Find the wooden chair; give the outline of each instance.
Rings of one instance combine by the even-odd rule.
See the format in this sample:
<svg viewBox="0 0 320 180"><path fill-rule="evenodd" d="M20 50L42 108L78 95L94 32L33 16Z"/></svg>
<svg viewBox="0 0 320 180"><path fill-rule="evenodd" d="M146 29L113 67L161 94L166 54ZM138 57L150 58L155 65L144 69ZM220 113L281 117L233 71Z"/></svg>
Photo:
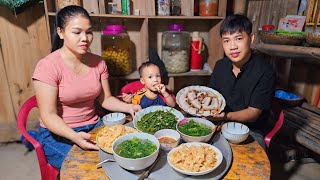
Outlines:
<svg viewBox="0 0 320 180"><path fill-rule="evenodd" d="M37 156L41 174L42 180L56 180L59 173L59 170L54 167L50 164L48 163L44 153L44 151L40 143L36 140L28 133L26 129L26 125L29 113L33 107L38 107L36 98L37 97L33 96L30 98L22 105L18 114L17 123L17 127L21 134L34 146Z"/></svg>

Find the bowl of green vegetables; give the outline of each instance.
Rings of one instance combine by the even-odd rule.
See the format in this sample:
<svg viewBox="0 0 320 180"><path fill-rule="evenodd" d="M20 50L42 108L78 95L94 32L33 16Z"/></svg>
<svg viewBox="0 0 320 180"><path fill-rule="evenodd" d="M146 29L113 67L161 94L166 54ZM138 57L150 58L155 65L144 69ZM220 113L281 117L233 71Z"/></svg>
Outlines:
<svg viewBox="0 0 320 180"><path fill-rule="evenodd" d="M112 148L115 160L122 168L129 170L136 171L144 169L151 165L156 159L159 153L160 144L158 139L154 136L150 134L137 132L135 133L127 134L120 137L115 140L112 145Z"/></svg>
<svg viewBox="0 0 320 180"><path fill-rule="evenodd" d="M209 141L216 129L216 126L210 121L202 118L190 117L191 118L186 118L182 120L181 120L176 124L176 128L177 130L180 134L182 138L185 142L205 142Z"/></svg>
<svg viewBox="0 0 320 180"><path fill-rule="evenodd" d="M176 129L176 123L180 120L184 119L184 118L183 114L179 111L173 108L165 106L150 106L150 107L143 109L136 113L134 117L133 118L133 122L134 126L138 131L146 133L153 134L159 130L164 129Z"/></svg>

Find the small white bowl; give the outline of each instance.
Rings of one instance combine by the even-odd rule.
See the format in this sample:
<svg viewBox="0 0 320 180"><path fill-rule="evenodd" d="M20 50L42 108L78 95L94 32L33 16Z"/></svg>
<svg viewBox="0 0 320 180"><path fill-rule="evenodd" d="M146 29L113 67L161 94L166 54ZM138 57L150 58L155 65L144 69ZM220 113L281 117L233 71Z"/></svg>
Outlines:
<svg viewBox="0 0 320 180"><path fill-rule="evenodd" d="M167 161L172 168L179 172L183 174L197 176L207 174L215 170L221 163L223 159L223 156L220 150L214 146L206 143L196 142L192 142L190 143L184 143L187 147L194 146L205 146L209 147L215 151L216 153L216 157L217 161L215 165L215 166L210 169L203 171L198 172L194 172L182 170L176 167L171 163L169 159L173 152L174 152L182 148L182 143L181 145L177 147L172 149L168 154L167 159ZM187 157L181 157L184 158L189 158Z"/></svg>
<svg viewBox="0 0 320 180"><path fill-rule="evenodd" d="M194 117L190 117L179 121L178 122L176 125L176 128L179 133L184 141L187 142L208 142L212 136L216 129L216 127L211 121L201 118ZM211 128L213 132L205 136L190 136L183 133L179 131L178 126L185 123L189 122L191 119L195 122L200 123L206 126Z"/></svg>
<svg viewBox="0 0 320 180"><path fill-rule="evenodd" d="M105 115L102 119L104 124L108 126L111 126L120 124L124 124L124 123L126 120L126 115L123 113L112 113Z"/></svg>
<svg viewBox="0 0 320 180"><path fill-rule="evenodd" d="M167 137L171 138L175 140L175 142L169 143L162 143L160 142L160 146L162 150L168 151L175 147L179 144L180 140L180 135L177 131L170 129L163 129L158 131L153 135L160 141L160 138Z"/></svg>
<svg viewBox="0 0 320 180"><path fill-rule="evenodd" d="M119 165L125 169L135 171L141 170L146 168L152 164L156 159L159 153L160 144L157 138L154 136L147 133L141 133L137 132L135 133L127 134L120 137L113 142L112 147L113 153L115 160ZM122 157L116 153L115 149L117 145L123 142L124 141L132 139L134 137L136 137L140 139L145 139L149 140L154 143L157 147L156 151L152 154L146 157L141 158L133 159Z"/></svg>
<svg viewBox="0 0 320 180"><path fill-rule="evenodd" d="M245 125L240 123L234 122L230 122L222 125L222 133L225 138L231 143L237 144L242 142L247 139L247 138L249 134L249 128Z"/></svg>

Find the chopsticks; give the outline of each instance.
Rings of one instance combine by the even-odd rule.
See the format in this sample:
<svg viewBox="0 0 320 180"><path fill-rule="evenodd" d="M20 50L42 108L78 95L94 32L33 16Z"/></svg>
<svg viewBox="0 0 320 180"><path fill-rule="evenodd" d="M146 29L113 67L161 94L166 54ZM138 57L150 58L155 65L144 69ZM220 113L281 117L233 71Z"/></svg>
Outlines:
<svg viewBox="0 0 320 180"><path fill-rule="evenodd" d="M160 156L160 152L157 158L153 164L149 167L139 176L138 180L143 180L149 176L150 172L158 161L159 161L161 154Z"/></svg>
<svg viewBox="0 0 320 180"><path fill-rule="evenodd" d="M220 124L216 125L216 129L213 135L212 136L211 140L207 143L209 144L213 144L213 142L215 138L214 139L215 134L220 132L221 130L221 128L224 123L224 121L221 121Z"/></svg>

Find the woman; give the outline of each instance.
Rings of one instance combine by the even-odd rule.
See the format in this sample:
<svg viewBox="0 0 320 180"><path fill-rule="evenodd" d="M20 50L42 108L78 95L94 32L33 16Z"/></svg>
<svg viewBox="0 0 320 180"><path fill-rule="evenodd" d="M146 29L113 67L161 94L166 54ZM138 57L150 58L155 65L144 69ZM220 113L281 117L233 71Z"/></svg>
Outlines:
<svg viewBox="0 0 320 180"><path fill-rule="evenodd" d="M103 108L113 111L120 111L129 113L132 115L142 108L138 105L134 105L125 103L112 96L109 88L107 67L101 57L87 52L93 40L92 23L89 14L84 8L77 6L67 6L59 11L56 15L52 48L52 53L40 60L36 67L33 77L34 86L40 112L40 128L38 140L43 146L48 162L57 168L61 167L62 162L74 143L83 149L87 150L91 149L98 150L98 147L94 143L90 141L90 136L87 132L102 124L98 117L94 111L94 101L97 97Z"/></svg>

